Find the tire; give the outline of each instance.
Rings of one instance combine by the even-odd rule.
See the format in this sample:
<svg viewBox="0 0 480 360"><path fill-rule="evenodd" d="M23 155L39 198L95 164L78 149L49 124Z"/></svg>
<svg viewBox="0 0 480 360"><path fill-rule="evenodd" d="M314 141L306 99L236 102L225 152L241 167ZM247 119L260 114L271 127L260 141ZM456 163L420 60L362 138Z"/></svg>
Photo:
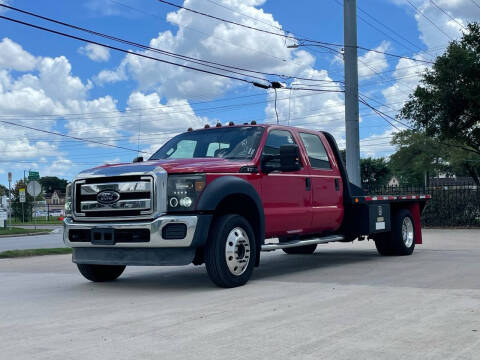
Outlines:
<svg viewBox="0 0 480 360"><path fill-rule="evenodd" d="M385 256L403 256L412 254L415 248L415 227L413 218L409 210L403 209L394 214L392 217L392 224L390 233L381 234L376 237L375 242L376 247L379 254Z"/></svg>
<svg viewBox="0 0 480 360"><path fill-rule="evenodd" d="M303 254L307 255L312 254L314 253L317 247L317 244L314 244L310 245L298 247L288 248L281 249L287 254Z"/></svg>
<svg viewBox="0 0 480 360"><path fill-rule="evenodd" d="M101 265L81 264L77 264L78 269L83 276L87 279L93 282L106 282L116 280L124 271L126 266L114 265Z"/></svg>
<svg viewBox="0 0 480 360"><path fill-rule="evenodd" d="M233 214L224 215L214 220L204 252L206 269L211 281L220 287L227 288L237 287L246 284L251 277L255 263L256 255L256 247L255 236L252 228L248 221L242 216Z"/></svg>

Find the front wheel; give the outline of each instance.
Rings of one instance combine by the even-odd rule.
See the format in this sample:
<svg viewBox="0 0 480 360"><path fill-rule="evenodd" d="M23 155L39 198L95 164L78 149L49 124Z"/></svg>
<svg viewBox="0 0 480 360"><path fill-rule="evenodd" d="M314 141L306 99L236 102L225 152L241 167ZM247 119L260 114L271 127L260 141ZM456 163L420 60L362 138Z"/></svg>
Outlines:
<svg viewBox="0 0 480 360"><path fill-rule="evenodd" d="M255 262L256 254L255 237L251 226L245 218L239 215L230 214L219 217L215 220L210 232L205 251L205 262L207 271L210 278L217 286L227 288L237 287L246 284L251 276Z"/></svg>
<svg viewBox="0 0 480 360"><path fill-rule="evenodd" d="M126 266L114 265L103 265L81 264L76 264L81 274L87 279L94 282L106 282L116 280L123 272Z"/></svg>
<svg viewBox="0 0 480 360"><path fill-rule="evenodd" d="M410 255L413 253L415 246L415 227L413 218L409 210L404 209L399 211L392 216L392 223L391 232L379 235L375 240L376 247L379 254L386 256L395 256Z"/></svg>

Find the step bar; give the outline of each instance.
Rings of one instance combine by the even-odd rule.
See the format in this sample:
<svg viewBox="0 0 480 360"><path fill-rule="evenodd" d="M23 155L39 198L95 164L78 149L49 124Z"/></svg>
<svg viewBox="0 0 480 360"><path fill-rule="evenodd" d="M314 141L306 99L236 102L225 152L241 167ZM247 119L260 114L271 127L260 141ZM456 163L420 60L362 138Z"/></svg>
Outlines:
<svg viewBox="0 0 480 360"><path fill-rule="evenodd" d="M294 240L287 242L280 243L266 244L262 245L261 250L264 251L273 251L279 249L291 248L311 245L316 244L323 244L325 243L342 241L346 238L342 235L332 235L328 236L314 239L298 240Z"/></svg>

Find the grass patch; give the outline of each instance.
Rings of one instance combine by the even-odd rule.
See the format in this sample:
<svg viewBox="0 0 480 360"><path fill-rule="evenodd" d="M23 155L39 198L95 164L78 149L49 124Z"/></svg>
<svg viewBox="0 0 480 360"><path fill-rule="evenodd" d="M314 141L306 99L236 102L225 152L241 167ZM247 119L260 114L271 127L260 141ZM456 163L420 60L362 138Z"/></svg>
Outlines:
<svg viewBox="0 0 480 360"><path fill-rule="evenodd" d="M58 218L54 217L52 217L47 220L45 218L41 219L37 219L36 225L59 225L63 224L63 221L58 220ZM12 220L12 225L35 225L35 221L29 221L23 222L20 220L16 219Z"/></svg>
<svg viewBox="0 0 480 360"><path fill-rule="evenodd" d="M40 229L29 229L17 228L13 227L11 228L0 228L0 235L11 235L32 234L36 233L49 231L50 230Z"/></svg>
<svg viewBox="0 0 480 360"><path fill-rule="evenodd" d="M13 258L38 256L51 255L72 254L72 248L52 248L50 249L36 249L16 250L12 250L0 252L0 259Z"/></svg>

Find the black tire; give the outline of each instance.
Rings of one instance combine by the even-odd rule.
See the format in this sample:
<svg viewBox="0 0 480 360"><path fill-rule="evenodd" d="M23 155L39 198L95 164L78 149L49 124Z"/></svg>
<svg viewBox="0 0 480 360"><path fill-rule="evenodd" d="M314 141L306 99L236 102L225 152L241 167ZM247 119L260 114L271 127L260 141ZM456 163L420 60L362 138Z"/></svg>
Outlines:
<svg viewBox="0 0 480 360"><path fill-rule="evenodd" d="M411 255L415 248L415 223L410 211L403 209L395 213L394 213L392 217L391 232L377 235L375 239L375 244L379 254L385 256L400 256ZM403 231L404 221L407 225L410 222L413 227L413 240L410 246L403 238L404 230Z"/></svg>
<svg viewBox="0 0 480 360"><path fill-rule="evenodd" d="M76 264L81 274L87 279L94 282L106 282L116 280L124 271L126 266L122 265L102 265L80 264Z"/></svg>
<svg viewBox="0 0 480 360"><path fill-rule="evenodd" d="M256 247L255 236L252 228L248 221L242 216L234 214L230 214L219 217L214 220L204 252L205 262L207 272L210 278L217 286L225 288L231 288L240 286L246 284L251 277L255 263L256 255ZM227 261L226 251L228 238L235 228L243 229L244 233L247 235L248 239L243 238L244 243L248 243L248 248L242 255L244 257L239 256L241 262L248 255L248 261L244 268L239 269L243 273L236 275L230 270ZM240 254L236 252L235 255Z"/></svg>
<svg viewBox="0 0 480 360"><path fill-rule="evenodd" d="M306 255L313 254L315 251L317 247L317 244L314 244L310 245L298 247L288 248L281 249L287 254L302 254Z"/></svg>

